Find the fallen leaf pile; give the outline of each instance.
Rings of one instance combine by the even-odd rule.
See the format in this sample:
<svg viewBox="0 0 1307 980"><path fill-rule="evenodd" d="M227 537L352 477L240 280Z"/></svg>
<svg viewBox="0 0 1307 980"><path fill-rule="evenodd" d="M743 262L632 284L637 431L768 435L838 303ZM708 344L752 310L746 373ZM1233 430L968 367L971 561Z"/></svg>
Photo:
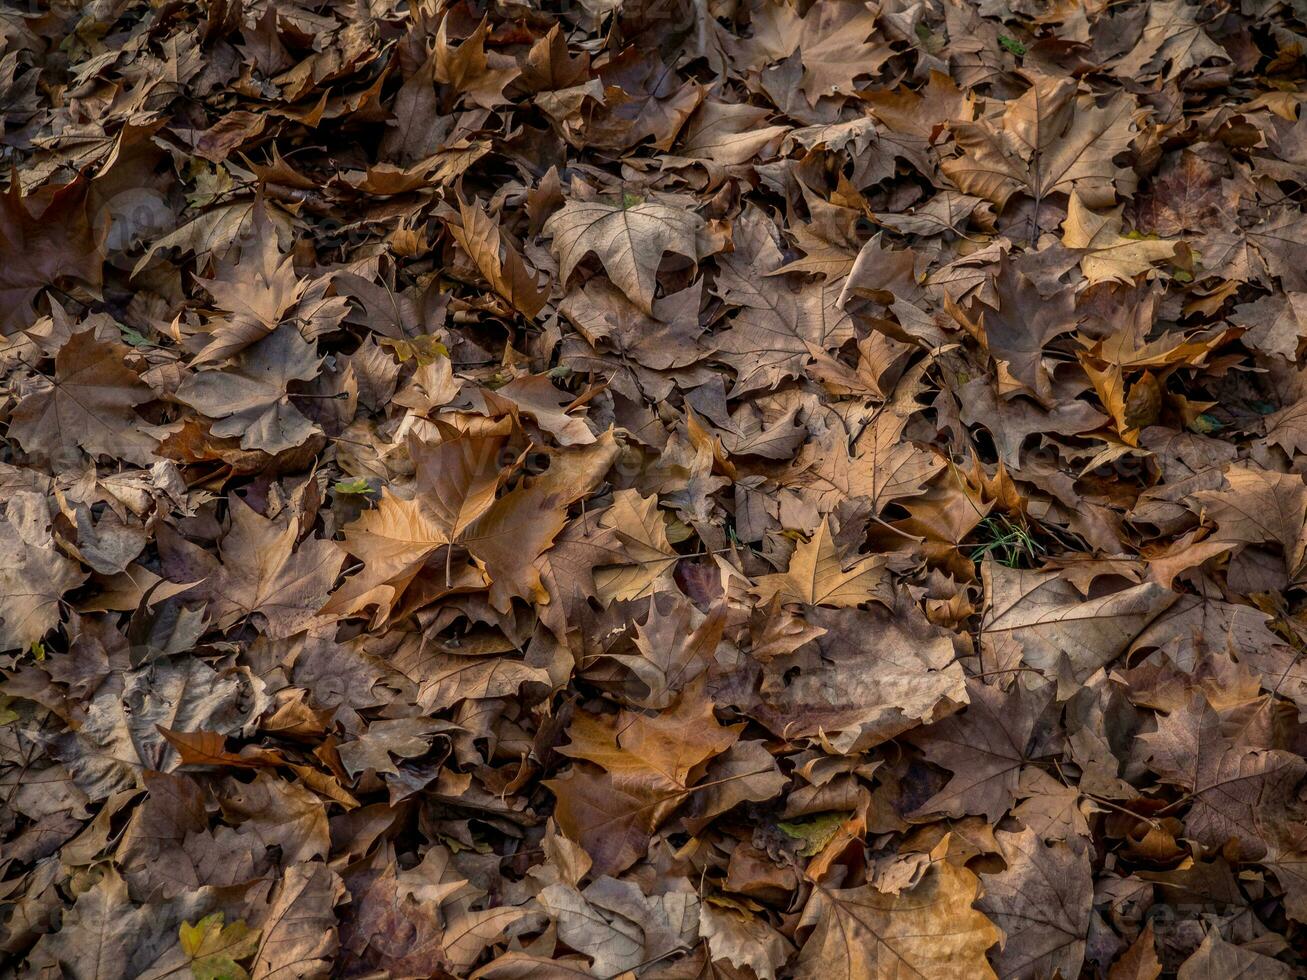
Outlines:
<svg viewBox="0 0 1307 980"><path fill-rule="evenodd" d="M846 0L56 0L0 10L0 530L0 958L12 975L47 978L823 978L1289 978L1307 970L1307 8L1295 1Z"/></svg>

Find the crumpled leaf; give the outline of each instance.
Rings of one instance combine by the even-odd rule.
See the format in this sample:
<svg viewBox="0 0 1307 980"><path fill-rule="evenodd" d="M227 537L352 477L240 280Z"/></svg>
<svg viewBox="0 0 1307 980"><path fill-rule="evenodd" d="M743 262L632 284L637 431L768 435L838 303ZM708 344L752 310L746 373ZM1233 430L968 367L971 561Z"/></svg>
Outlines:
<svg viewBox="0 0 1307 980"><path fill-rule="evenodd" d="M1086 250L1079 263L1086 278L1092 283L1107 281L1129 282L1137 275L1149 271L1155 263L1173 257L1176 243L1165 240L1124 236L1120 207L1101 215L1090 211L1076 192L1070 195L1068 215L1063 227L1063 244L1069 248Z"/></svg>
<svg viewBox="0 0 1307 980"><path fill-rule="evenodd" d="M568 774L547 783L558 798L555 817L564 833L584 847L594 862L595 874L614 874L625 869L642 854L650 835L685 801L702 771L701 764L732 747L740 729L721 727L713 718L710 704L695 697L698 691L692 687L668 710L654 717L624 712L615 719L578 715L568 731L571 742L559 750L564 754L592 765L575 766Z"/></svg>
<svg viewBox="0 0 1307 980"><path fill-rule="evenodd" d="M838 305L841 283L800 284L767 274L780 271L783 260L762 216L748 212L739 222L732 255L723 258L716 288L725 302L739 309L730 329L715 339L722 358L736 370L736 383L731 392L733 396L758 388L775 388L783 378L798 376L813 356L838 347L853 336L852 320Z"/></svg>
<svg viewBox="0 0 1307 980"><path fill-rule="evenodd" d="M778 734L790 738L819 738L837 752L852 752L870 747L922 723L941 719L967 700L964 678L947 635L933 629L923 616L899 597L890 607L875 605L866 610L810 610L804 622L825 632L808 649L817 648L812 656L804 656L804 648L770 666L757 704L749 713Z"/></svg>
<svg viewBox="0 0 1307 980"><path fill-rule="evenodd" d="M1213 929L1208 931L1202 943L1194 953L1180 965L1177 976L1181 980L1197 980L1202 977L1217 976L1251 976L1271 978L1287 978L1293 976L1293 971L1288 965L1256 951L1227 942L1221 938L1218 930Z"/></svg>
<svg viewBox="0 0 1307 980"><path fill-rule="evenodd" d="M569 946L590 958L592 974L599 976L613 976L674 952L691 948L698 938L700 902L694 893L672 891L656 897L646 897L634 883L604 876L598 878L582 892L568 884L553 884L544 889L539 896L540 903L556 922L560 938Z"/></svg>
<svg viewBox="0 0 1307 980"><path fill-rule="evenodd" d="M1163 78L1170 80L1210 59L1228 61L1229 57L1225 50L1210 38L1199 21L1196 9L1180 0L1149 5L1147 19L1134 47L1112 65L1113 72L1123 78L1138 78L1159 70Z"/></svg>
<svg viewBox="0 0 1307 980"><path fill-rule="evenodd" d="M157 929L146 910L131 903L123 879L109 866L98 881L81 893L56 930L43 937L31 953L31 962L77 980L93 980L136 977L166 945L176 944L176 931L170 930L171 936Z"/></svg>

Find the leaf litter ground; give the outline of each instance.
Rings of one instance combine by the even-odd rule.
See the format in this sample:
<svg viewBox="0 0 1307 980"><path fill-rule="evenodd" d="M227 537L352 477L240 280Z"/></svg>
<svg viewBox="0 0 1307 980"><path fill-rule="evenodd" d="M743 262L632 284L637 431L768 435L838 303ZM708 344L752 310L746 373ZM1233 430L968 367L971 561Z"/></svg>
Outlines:
<svg viewBox="0 0 1307 980"><path fill-rule="evenodd" d="M1296 977L1307 968L1307 606L1307 258L1304 12L1295 3L652 0L65 2L1 11L0 446L0 947L13 975L74 978L513 977Z"/></svg>

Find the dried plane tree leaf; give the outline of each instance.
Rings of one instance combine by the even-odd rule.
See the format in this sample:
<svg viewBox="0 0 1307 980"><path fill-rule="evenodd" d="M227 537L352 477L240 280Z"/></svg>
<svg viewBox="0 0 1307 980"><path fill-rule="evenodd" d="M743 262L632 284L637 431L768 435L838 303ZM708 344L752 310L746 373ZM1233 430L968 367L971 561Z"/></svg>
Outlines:
<svg viewBox="0 0 1307 980"><path fill-rule="evenodd" d="M1025 94L1004 106L1001 119L953 123L952 128L963 155L942 161L941 169L960 191L990 200L1001 208L1015 192L1024 193L1038 203L1053 194L1077 191L1089 206L1112 205L1119 190L1127 194L1133 189L1132 177L1113 161L1135 138L1139 113L1133 98L1120 93L1102 105L1078 93L1074 79L1049 76L1036 78Z"/></svg>
<svg viewBox="0 0 1307 980"><path fill-rule="evenodd" d="M718 291L725 302L740 309L729 330L717 336L716 344L726 361L738 372L732 395L760 387L774 388L783 378L799 375L812 356L838 347L852 337L852 321L838 306L838 283L796 285L766 273L780 271L781 255L766 221L756 214L746 214L737 225L734 253L722 260L722 273L717 280Z"/></svg>
<svg viewBox="0 0 1307 980"><path fill-rule="evenodd" d="M1045 842L1030 830L996 835L1006 867L1002 873L981 875L985 893L977 904L1004 932L1003 951L997 959L996 970L1001 976L1077 975L1082 967L1093 900L1092 876L1088 856L1085 852L1076 853L1068 844Z"/></svg>
<svg viewBox="0 0 1307 980"><path fill-rule="evenodd" d="M644 312L651 315L656 273L664 253L672 252L693 260L700 256L697 236L704 222L695 213L655 201L642 201L625 207L598 201L569 201L545 223L544 233L553 239L552 246L560 264L560 278L566 283L577 264L591 251L598 256L613 283Z"/></svg>
<svg viewBox="0 0 1307 980"><path fill-rule="evenodd" d="M801 646L794 654L769 664L758 702L749 712L779 735L820 740L837 750L847 752L877 744L923 723L943 718L967 700L965 682L949 639L899 596L891 605L876 604L865 610L810 610L803 622L824 632L814 642L816 653L809 657Z"/></svg>
<svg viewBox="0 0 1307 980"><path fill-rule="evenodd" d="M100 286L104 258L88 208L88 182L80 177L73 182L47 189L51 191L36 200L24 195L19 179L12 181L0 204L0 238L6 258L4 272L0 276L0 333L9 336L28 326L33 318L33 302L43 290L63 280L77 281L93 288Z"/></svg>
<svg viewBox="0 0 1307 980"><path fill-rule="evenodd" d="M837 607L852 607L873 599L892 606L894 596L886 591L888 583L883 564L873 556L855 559L845 567L836 549L827 518L823 520L811 539L798 545L785 572L760 577L753 591L760 601L767 602L778 597L781 601Z"/></svg>
<svg viewBox="0 0 1307 980"><path fill-rule="evenodd" d="M58 930L43 937L31 954L33 965L78 978L111 978L135 976L169 940L150 924L147 909L131 904L125 881L110 867L97 883L83 891L63 919Z"/></svg>
<svg viewBox="0 0 1307 980"><path fill-rule="evenodd" d="M859 888L833 889L817 886L803 911L800 926L814 927L801 949L798 962L800 970L820 970L834 977L895 977L905 969L926 977L960 969L977 978L997 975L985 960L985 951L1002 936L998 928L971 906L979 890L976 876L943 860L936 860L915 888L897 895L881 893L869 884Z"/></svg>
<svg viewBox="0 0 1307 980"><path fill-rule="evenodd" d="M969 701L965 710L921 731L914 737L929 759L953 773L941 789L917 808L921 812L941 812L955 816L976 813L985 815L991 822L997 822L1013 805L1024 766L1032 759L1032 741L1036 726L1050 697L1018 687L1007 698L991 685L972 680L967 683Z"/></svg>
<svg viewBox="0 0 1307 980"><path fill-rule="evenodd" d="M616 722L580 715L568 730L572 742L560 750L570 757L584 760L594 767L576 768L552 784L560 800L556 818L564 832L586 848L598 873L615 873L628 867L643 851L642 843L688 796L700 764L730 748L738 738L738 729L723 728L714 721L707 701L697 701L698 688L685 691L670 712L653 718L625 713Z"/></svg>
<svg viewBox="0 0 1307 980"><path fill-rule="evenodd" d="M64 594L82 583L89 576L78 564L58 552L47 535L44 540L21 533L8 515L0 523L0 551L10 557L0 568L0 644L7 649L24 649L40 642L47 632L59 623L61 615L60 607Z"/></svg>
<svg viewBox="0 0 1307 980"><path fill-rule="evenodd" d="M1067 671L1080 682L1127 650L1136 637L1176 599L1175 594L1156 583L1145 583L1091 599L1085 597L1061 575L1009 569L991 560L984 568L991 603L982 626L981 643L992 669L1011 668L1023 663L1054 679Z"/></svg>
<svg viewBox="0 0 1307 980"><path fill-rule="evenodd" d="M1063 227L1063 244L1069 248L1087 250L1081 259L1081 268L1087 280L1092 283L1107 281L1132 282L1137 275L1148 272L1156 262L1171 258L1175 251L1175 243L1159 239L1132 238L1124 235L1119 208L1100 215L1090 211L1084 204L1079 194L1073 192L1070 197L1068 215Z"/></svg>
<svg viewBox="0 0 1307 980"><path fill-rule="evenodd" d="M1278 832L1265 826L1284 819L1283 811L1297 806L1291 793L1307 772L1307 766L1299 756L1279 750L1258 751L1232 743L1220 732L1220 719L1202 694L1195 694L1189 703L1159 720L1157 731L1141 736L1148 752L1149 765L1167 781L1183 787L1191 802L1184 819L1187 832L1195 839L1222 845L1235 840L1245 851L1261 856Z"/></svg>
<svg viewBox="0 0 1307 980"><path fill-rule="evenodd" d="M541 289L535 275L526 265L514 247L506 242L492 218L485 213L478 204L460 201L461 225L450 224L451 233L473 260L479 270L495 291L528 319L535 318L548 298L547 292Z"/></svg>
<svg viewBox="0 0 1307 980"><path fill-rule="evenodd" d="M103 455L140 464L152 462L155 441L141 430L141 420L134 408L154 398L137 373L123 362L129 348L120 343L100 341L92 329L72 335L55 356L55 378L40 378L40 386L25 394L11 415L9 435L29 453L48 458L61 469L72 468L60 458L80 448L93 455Z"/></svg>
<svg viewBox="0 0 1307 980"><path fill-rule="evenodd" d="M215 421L209 428L215 436L239 438L241 447L275 454L297 447L321 429L291 401L290 382L314 380L318 375L321 359L295 328L283 325L263 339L239 353L230 369L201 371L189 376L176 391L177 398Z"/></svg>
<svg viewBox="0 0 1307 980"><path fill-rule="evenodd" d="M291 864L283 876L274 884L268 898L256 905L259 915L251 920L260 931L260 940L254 955L252 977L273 977L293 974L303 976L321 974L331 961L338 944L333 908L343 895L343 887L338 876L319 861Z"/></svg>
<svg viewBox="0 0 1307 980"><path fill-rule="evenodd" d="M1196 980L1200 977L1213 976L1254 976L1270 978L1286 978L1293 975L1292 969L1286 964L1256 951L1229 943L1222 939L1216 930L1208 932L1201 945L1181 964L1177 973L1178 980Z"/></svg>

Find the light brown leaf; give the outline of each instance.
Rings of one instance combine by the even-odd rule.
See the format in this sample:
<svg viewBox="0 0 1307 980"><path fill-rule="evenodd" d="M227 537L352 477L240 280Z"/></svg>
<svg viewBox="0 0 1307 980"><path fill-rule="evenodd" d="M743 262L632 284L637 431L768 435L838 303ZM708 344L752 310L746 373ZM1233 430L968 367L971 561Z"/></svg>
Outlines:
<svg viewBox="0 0 1307 980"><path fill-rule="evenodd" d="M997 976L985 960L986 950L1001 939L1002 933L985 916L971 908L980 888L974 874L939 858L915 888L897 895L880 894L872 885L845 889L830 889L817 884L800 918L800 928L814 927L800 952L798 967L805 975L829 977L833 980L886 980L911 975L931 977L962 973L969 977L990 978Z"/></svg>
<svg viewBox="0 0 1307 980"><path fill-rule="evenodd" d="M553 238L553 249L560 263L560 279L565 285L578 263L591 251L598 256L614 284L646 314L652 315L656 271L665 252L672 252L694 261L700 257L697 238L704 221L691 211L654 201L644 201L624 207L597 201L573 201L568 202L545 223L544 232Z"/></svg>

